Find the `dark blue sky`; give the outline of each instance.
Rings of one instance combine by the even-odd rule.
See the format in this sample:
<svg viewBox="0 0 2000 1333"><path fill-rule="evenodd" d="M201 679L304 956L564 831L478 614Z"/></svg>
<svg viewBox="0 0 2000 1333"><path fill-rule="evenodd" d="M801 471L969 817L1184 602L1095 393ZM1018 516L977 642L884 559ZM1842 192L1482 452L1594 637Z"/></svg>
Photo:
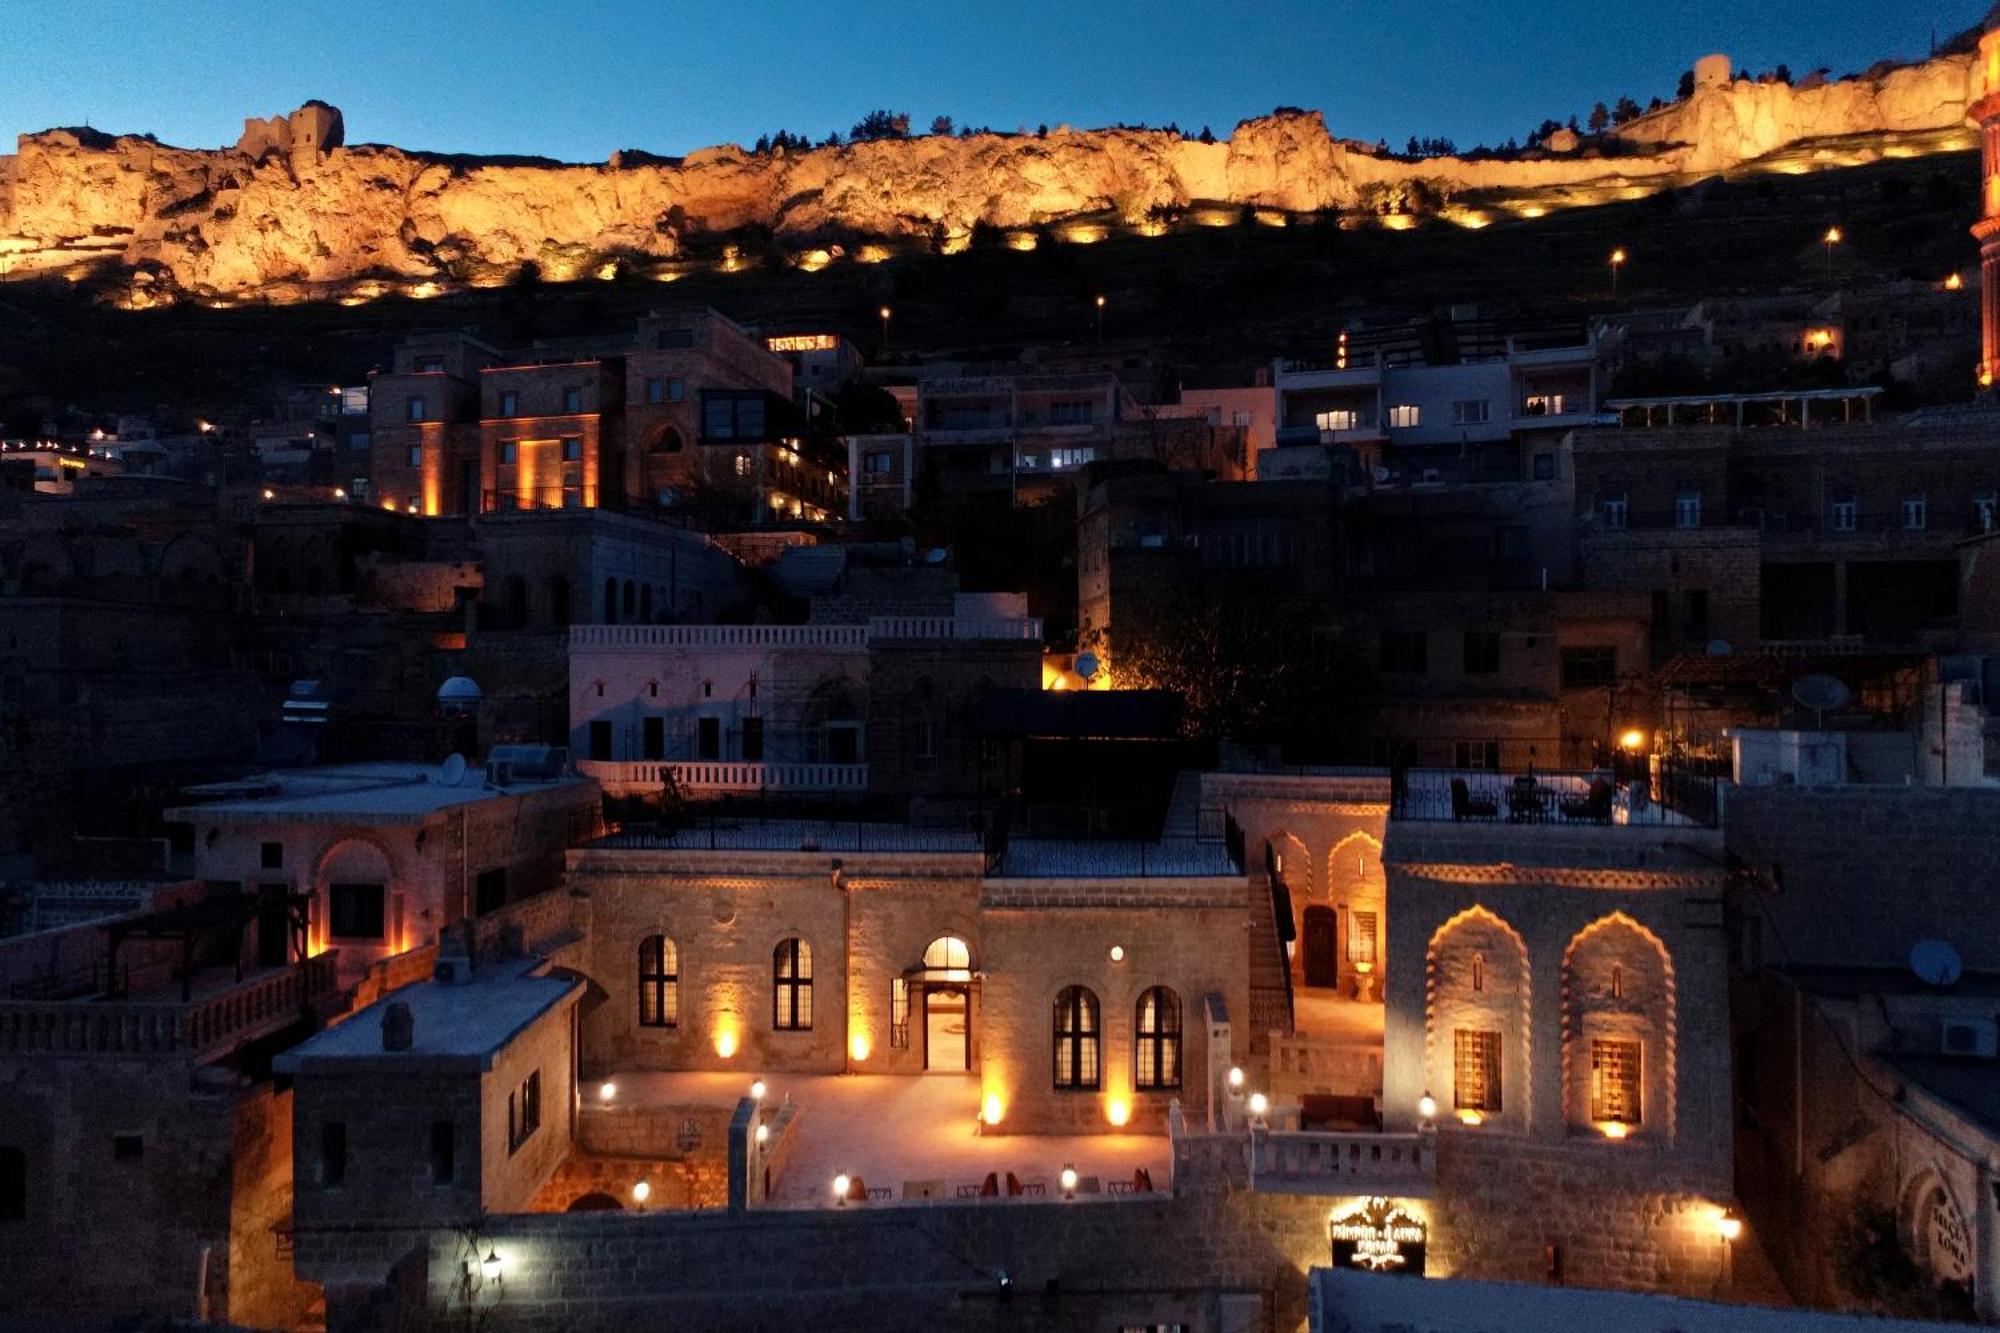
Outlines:
<svg viewBox="0 0 2000 1333"><path fill-rule="evenodd" d="M1593 101L1671 95L1679 72L1705 51L1728 51L1742 68L1857 69L1883 57L1912 58L1981 17L1986 0L1816 0L1805 6L1762 0L1245 0L1232 4L1072 0L1072 4L819 0L815 3L660 3L336 0L323 6L241 0L177 0L145 6L111 0L6 0L0 7L0 136L79 122L195 147L233 143L245 115L272 115L317 95L344 108L350 139L445 151L536 154L592 162L623 146L672 153L785 128L822 138L878 106L909 112L919 127L939 113L994 128L1170 121L1223 134L1237 121L1284 103L1323 109L1334 132L1365 139L1447 135L1463 146L1523 135L1545 116L1585 115Z"/></svg>

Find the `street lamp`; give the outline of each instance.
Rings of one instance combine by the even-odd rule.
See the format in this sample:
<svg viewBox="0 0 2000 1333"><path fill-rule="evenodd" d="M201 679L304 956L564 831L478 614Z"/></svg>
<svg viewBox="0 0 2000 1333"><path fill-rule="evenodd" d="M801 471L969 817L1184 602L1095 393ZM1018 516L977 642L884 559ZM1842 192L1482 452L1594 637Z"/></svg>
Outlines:
<svg viewBox="0 0 2000 1333"><path fill-rule="evenodd" d="M1628 256L1626 251L1622 247L1613 249L1609 257L1609 263L1611 275L1611 293L1614 300L1617 295L1620 268L1627 262Z"/></svg>
<svg viewBox="0 0 2000 1333"><path fill-rule="evenodd" d="M1095 296L1096 326L1097 342L1102 343L1104 314L1106 303L1106 297L1102 294Z"/></svg>
<svg viewBox="0 0 2000 1333"><path fill-rule="evenodd" d="M892 315L892 308L886 304L881 306L878 313L882 324L881 347L882 354L886 356L888 346L890 322Z"/></svg>
<svg viewBox="0 0 2000 1333"><path fill-rule="evenodd" d="M1838 225L1829 227L1822 239L1826 257L1827 275L1831 278L1833 270L1833 253L1834 247L1843 241L1843 233Z"/></svg>

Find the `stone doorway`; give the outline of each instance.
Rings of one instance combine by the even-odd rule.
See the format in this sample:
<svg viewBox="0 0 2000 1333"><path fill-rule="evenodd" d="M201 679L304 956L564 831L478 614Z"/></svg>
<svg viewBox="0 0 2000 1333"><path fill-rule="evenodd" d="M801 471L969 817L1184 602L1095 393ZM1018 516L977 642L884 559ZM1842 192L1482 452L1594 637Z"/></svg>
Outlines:
<svg viewBox="0 0 2000 1333"><path fill-rule="evenodd" d="M965 987L926 987L924 994L925 1070L932 1072L962 1073L971 1069L970 1016L970 992Z"/></svg>
<svg viewBox="0 0 2000 1333"><path fill-rule="evenodd" d="M1324 906L1313 906L1304 910L1303 939L1305 956L1304 984L1311 987L1336 987L1338 983L1336 915L1332 909Z"/></svg>

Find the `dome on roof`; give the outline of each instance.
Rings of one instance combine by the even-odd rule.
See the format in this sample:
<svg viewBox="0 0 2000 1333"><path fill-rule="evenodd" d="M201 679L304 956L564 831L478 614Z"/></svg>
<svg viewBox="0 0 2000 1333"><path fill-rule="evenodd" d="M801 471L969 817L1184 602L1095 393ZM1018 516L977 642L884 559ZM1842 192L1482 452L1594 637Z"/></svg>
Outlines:
<svg viewBox="0 0 2000 1333"><path fill-rule="evenodd" d="M437 691L437 700L441 703L457 703L462 704L477 703L483 699L483 693L475 681L465 676L455 676L446 680Z"/></svg>

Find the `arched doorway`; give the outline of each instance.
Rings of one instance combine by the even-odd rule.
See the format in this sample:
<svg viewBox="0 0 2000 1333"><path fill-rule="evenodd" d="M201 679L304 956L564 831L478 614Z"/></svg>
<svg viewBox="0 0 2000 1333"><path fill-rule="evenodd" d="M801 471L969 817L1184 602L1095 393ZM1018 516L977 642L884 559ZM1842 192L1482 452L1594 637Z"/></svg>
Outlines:
<svg viewBox="0 0 2000 1333"><path fill-rule="evenodd" d="M1313 987L1333 988L1338 985L1336 913L1330 907L1315 905L1304 911L1303 934L1305 956L1304 984Z"/></svg>
<svg viewBox="0 0 2000 1333"><path fill-rule="evenodd" d="M923 954L921 973L925 1071L963 1074L972 1068L972 1012L973 976L969 946L963 938L947 935L932 941Z"/></svg>

